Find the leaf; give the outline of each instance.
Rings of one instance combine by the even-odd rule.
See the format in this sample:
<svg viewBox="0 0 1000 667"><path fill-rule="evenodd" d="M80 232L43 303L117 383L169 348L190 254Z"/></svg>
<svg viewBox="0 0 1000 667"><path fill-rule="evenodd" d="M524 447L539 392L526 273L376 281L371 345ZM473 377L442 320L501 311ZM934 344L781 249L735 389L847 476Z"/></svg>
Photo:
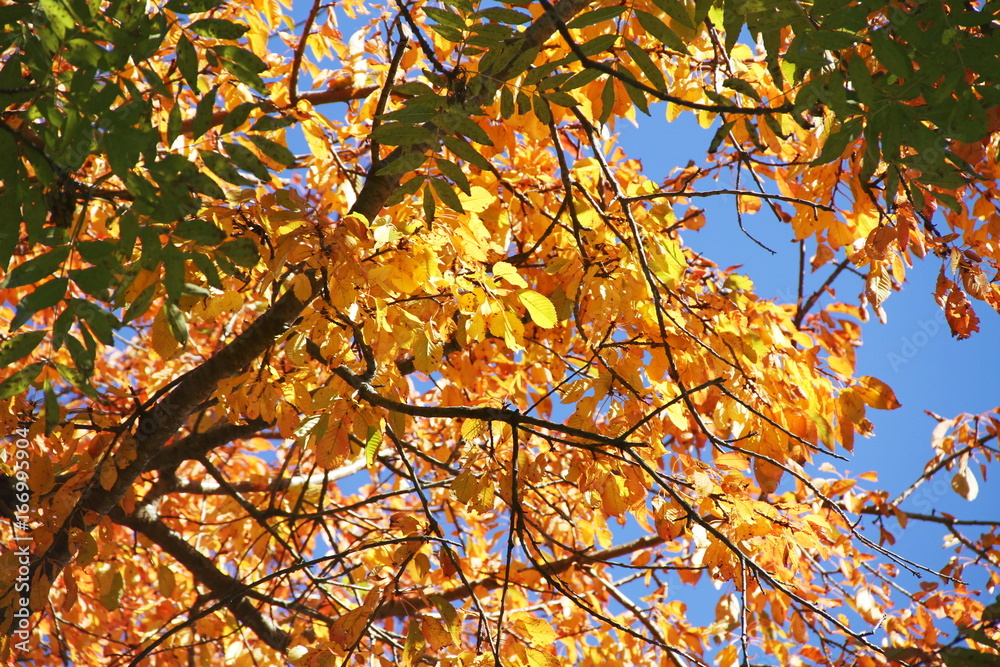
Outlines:
<svg viewBox="0 0 1000 667"><path fill-rule="evenodd" d="M953 477L951 483L952 488L959 495L971 502L975 500L979 492L979 486L976 478L970 467L963 465Z"/></svg>
<svg viewBox="0 0 1000 667"><path fill-rule="evenodd" d="M696 27L694 22L685 5L677 0L653 0L655 5L662 10L669 16L687 28L694 30Z"/></svg>
<svg viewBox="0 0 1000 667"><path fill-rule="evenodd" d="M442 179L435 177L430 181L435 193L440 197L443 203L456 212L461 213L465 212L459 199L451 185Z"/></svg>
<svg viewBox="0 0 1000 667"><path fill-rule="evenodd" d="M215 174L224 181L236 185L252 185L253 182L241 175L233 163L221 155L212 151L204 150L199 149L198 153L205 165Z"/></svg>
<svg viewBox="0 0 1000 667"><path fill-rule="evenodd" d="M228 45L212 46L212 51L218 55L225 69L242 82L263 95L268 95L268 89L259 75L268 69L267 64L253 53L240 47Z"/></svg>
<svg viewBox="0 0 1000 667"><path fill-rule="evenodd" d="M435 136L434 132L425 127L408 123L396 122L380 125L372 134L373 138L383 144L398 146L408 146L433 143Z"/></svg>
<svg viewBox="0 0 1000 667"><path fill-rule="evenodd" d="M211 246L215 246L222 242L226 237L225 232L212 223L198 218L193 218L180 221L175 229L174 234L181 238L192 240L202 245Z"/></svg>
<svg viewBox="0 0 1000 667"><path fill-rule="evenodd" d="M17 335L3 342L0 346L0 367L4 368L9 367L12 363L21 359L29 355L45 337L47 332L43 330L32 331Z"/></svg>
<svg viewBox="0 0 1000 667"><path fill-rule="evenodd" d="M249 26L235 23L227 20L214 18L204 18L191 23L188 27L189 30L203 37L232 40L240 38L249 30Z"/></svg>
<svg viewBox="0 0 1000 667"><path fill-rule="evenodd" d="M449 136L444 136L442 139L445 146L460 158L485 171L491 172L494 170L489 161L467 142L457 137Z"/></svg>
<svg viewBox="0 0 1000 667"><path fill-rule="evenodd" d="M44 362L38 362L29 365L16 372L2 382L0 382L0 400L9 398L24 392L38 376L46 365Z"/></svg>
<svg viewBox="0 0 1000 667"><path fill-rule="evenodd" d="M646 77L652 86L658 90L662 91L666 90L667 86L663 73L644 50L636 44L630 40L624 40L626 50L630 56ZM570 82L563 86L564 90L568 88L571 82L575 86L580 84L575 83L578 77L585 72L592 72L591 77L596 78L600 73L596 70L593 69L589 70L585 70L572 78Z"/></svg>
<svg viewBox="0 0 1000 667"><path fill-rule="evenodd" d="M218 251L237 265L244 268L253 268L260 261L260 256L256 246L250 239L244 237L232 240L218 246Z"/></svg>
<svg viewBox="0 0 1000 667"><path fill-rule="evenodd" d="M251 142L268 158L277 163L286 167L293 167L296 163L296 158L287 147L264 137L257 135L247 135Z"/></svg>
<svg viewBox="0 0 1000 667"><path fill-rule="evenodd" d="M618 16L627 10L626 5L612 5L582 12L566 26L571 29L579 29L591 26L609 20Z"/></svg>
<svg viewBox="0 0 1000 667"><path fill-rule="evenodd" d="M855 392L859 395L865 404L875 409L889 410L893 410L901 407L892 389L882 381L870 376L861 376L854 388Z"/></svg>
<svg viewBox="0 0 1000 667"><path fill-rule="evenodd" d="M167 322L173 337L181 346L187 345L188 337L188 331L187 322L185 317L176 304L168 302L165 307L166 308Z"/></svg>
<svg viewBox="0 0 1000 667"><path fill-rule="evenodd" d="M425 332L419 332L415 335L412 349L414 360L414 368L418 371L428 375L438 370L443 357L443 351L442 346L438 343L431 341Z"/></svg>
<svg viewBox="0 0 1000 667"><path fill-rule="evenodd" d="M18 304L16 312L9 325L9 331L13 332L26 322L37 312L54 306L62 300L68 286L69 278L55 278L43 284L21 300Z"/></svg>
<svg viewBox="0 0 1000 667"><path fill-rule="evenodd" d="M381 175L400 174L412 172L418 168L426 161L428 157L425 153L418 151L410 150L398 158L385 164L375 173Z"/></svg>
<svg viewBox="0 0 1000 667"><path fill-rule="evenodd" d="M365 446L365 456L366 464L369 468L373 466L380 450L383 440L383 433L385 426L385 422L383 418L378 425L369 427L369 431Z"/></svg>
<svg viewBox="0 0 1000 667"><path fill-rule="evenodd" d="M239 168L251 173L261 181L270 181L271 175L268 169L253 152L244 146L232 143L223 143L226 152L236 165Z"/></svg>
<svg viewBox="0 0 1000 667"><path fill-rule="evenodd" d="M197 54L191 42L182 34L178 39L176 47L176 61L178 69L192 90L198 91L198 83L199 63Z"/></svg>
<svg viewBox="0 0 1000 667"><path fill-rule="evenodd" d="M456 164L443 158L438 157L435 161L436 165L441 172L450 179L467 195L471 195L470 185L467 177L462 169Z"/></svg>
<svg viewBox="0 0 1000 667"><path fill-rule="evenodd" d="M651 35L658 40L665 46L670 49L682 53L689 54L687 46L677 33L667 26L659 19L653 15L640 10L635 10L636 17L640 25Z"/></svg>
<svg viewBox="0 0 1000 667"><path fill-rule="evenodd" d="M555 309L553 305L549 299L543 295L535 291L526 289L518 292L518 297L521 302L526 308L535 324L544 328L553 328L557 323L557 317Z"/></svg>
<svg viewBox="0 0 1000 667"><path fill-rule="evenodd" d="M203 97L198 103L196 113L191 125L192 139L199 139L211 126L213 112L215 108L216 98L219 86L215 86L207 93Z"/></svg>
<svg viewBox="0 0 1000 667"><path fill-rule="evenodd" d="M520 276L515 268L510 263L499 261L492 266L492 273L496 279L503 279L513 285L524 288L528 287L527 282Z"/></svg>
<svg viewBox="0 0 1000 667"><path fill-rule="evenodd" d="M42 279L55 273L57 269L67 258L71 250L70 246L58 246L44 254L26 261L15 268L0 282L0 289L11 289L35 283Z"/></svg>

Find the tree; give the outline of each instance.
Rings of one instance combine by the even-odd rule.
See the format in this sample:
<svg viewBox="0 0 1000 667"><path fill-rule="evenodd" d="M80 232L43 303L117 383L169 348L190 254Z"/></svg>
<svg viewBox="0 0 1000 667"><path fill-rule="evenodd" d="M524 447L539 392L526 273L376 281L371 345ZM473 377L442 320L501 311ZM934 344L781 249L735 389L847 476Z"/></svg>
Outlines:
<svg viewBox="0 0 1000 667"><path fill-rule="evenodd" d="M345 664L540 665L577 664L999 664L998 608L964 582L967 568L985 568L991 591L1000 581L997 523L909 511L865 476L830 474L872 430L866 411L900 407L887 383L855 372L855 350L870 312L879 315L915 260L941 264L935 299L958 339L978 331L976 307L998 308L997 147L1000 107L996 3L635 0L619 4L564 0L398 2L376 9L356 0L285 8L275 2L26 0L2 6L2 207L11 216L0 232L4 326L0 411L8 434L2 481L7 550L0 558L4 654L35 664ZM760 298L749 279L686 249L681 233L710 223L695 204L706 196L735 197L741 213L768 210L802 247L802 288L793 304ZM615 145L614 127L654 101L717 128L706 165L681 168L660 184ZM911 488L948 474L955 490L969 498L997 454L997 413L941 420L931 439L937 454ZM922 567L891 551L894 535L919 523L951 533L951 563L914 592L895 586L894 575ZM687 619L684 586L717 598L711 623ZM840 300L834 289L849 275L864 278L860 295ZM746 187L721 191L706 182L732 170ZM345 39L336 18L359 21L362 29ZM819 287L806 290L808 252Z"/></svg>

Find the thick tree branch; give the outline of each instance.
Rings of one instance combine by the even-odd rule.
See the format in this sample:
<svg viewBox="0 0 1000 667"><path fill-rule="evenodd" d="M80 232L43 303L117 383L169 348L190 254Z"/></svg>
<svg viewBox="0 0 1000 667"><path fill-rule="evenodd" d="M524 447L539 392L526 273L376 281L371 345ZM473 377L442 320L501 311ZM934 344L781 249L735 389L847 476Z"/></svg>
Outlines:
<svg viewBox="0 0 1000 667"><path fill-rule="evenodd" d="M226 423L214 425L204 432L192 434L164 447L155 454L147 465L146 470L164 470L174 467L187 460L196 459L214 449L227 444L237 439L248 438L254 436L269 425L265 420L255 419L246 424L234 424Z"/></svg>
<svg viewBox="0 0 1000 667"><path fill-rule="evenodd" d="M109 514L110 518L119 524L132 529L148 538L188 569L196 581L206 586L211 592L213 597L222 601L233 614L239 624L252 630L269 646L278 651L285 652L292 637L277 627L244 596L245 584L219 570L211 560L159 521L148 517L127 514L116 506Z"/></svg>
<svg viewBox="0 0 1000 667"><path fill-rule="evenodd" d="M174 388L149 411L142 427L136 435L135 459L118 469L115 483L108 489L94 482L100 478L100 469L96 470L90 487L82 495L73 511L54 536L50 548L34 558L31 569L32 580L39 576L47 589L73 556L69 538L74 527L88 532L121 501L136 479L183 425L190 414L214 393L220 380L237 374L274 343L292 324L307 304L289 290L271 307L230 343L202 365L183 375ZM115 461L105 461L103 465L115 465Z"/></svg>

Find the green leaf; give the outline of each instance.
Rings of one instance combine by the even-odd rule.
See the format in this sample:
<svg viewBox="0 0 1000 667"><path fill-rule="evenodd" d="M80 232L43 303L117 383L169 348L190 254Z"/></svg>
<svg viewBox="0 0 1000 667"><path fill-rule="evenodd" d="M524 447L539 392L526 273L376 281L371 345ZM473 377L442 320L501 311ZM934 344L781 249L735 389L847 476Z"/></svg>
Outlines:
<svg viewBox="0 0 1000 667"><path fill-rule="evenodd" d="M407 197L417 192L425 180L425 175L417 175L399 186L386 201L386 206L392 206L401 202Z"/></svg>
<svg viewBox="0 0 1000 667"><path fill-rule="evenodd" d="M251 131L258 132L269 132L278 130L292 125L295 121L294 117L286 116L272 116L266 115L257 119L251 128Z"/></svg>
<svg viewBox="0 0 1000 667"><path fill-rule="evenodd" d="M640 25L649 33L669 49L679 52L687 54L689 53L686 45L679 35L666 25L659 19L653 15L640 10L635 10L636 17Z"/></svg>
<svg viewBox="0 0 1000 667"><path fill-rule="evenodd" d="M626 5L616 5L583 12L566 26L571 29L578 29L588 27L616 17L628 9Z"/></svg>
<svg viewBox="0 0 1000 667"><path fill-rule="evenodd" d="M238 39L249 30L249 26L235 23L227 20L214 18L204 18L191 23L188 27L191 31L203 37L222 39Z"/></svg>
<svg viewBox="0 0 1000 667"><path fill-rule="evenodd" d="M184 35L181 35L178 40L176 48L176 62L178 69L192 90L198 91L198 80L199 66L198 57L193 45Z"/></svg>
<svg viewBox="0 0 1000 667"><path fill-rule="evenodd" d="M199 155L204 163L215 175L224 180L235 185L252 185L252 181L242 176L231 161L219 154L212 151L203 150L199 150Z"/></svg>
<svg viewBox="0 0 1000 667"><path fill-rule="evenodd" d="M259 74L269 69L267 64L253 53L248 50L233 45L222 45L211 47L213 51L219 56L225 69L242 82L263 95L268 95L268 91Z"/></svg>
<svg viewBox="0 0 1000 667"><path fill-rule="evenodd" d="M436 134L431 130L422 126L400 122L382 124L372 132L372 138L385 145L402 146L409 146L433 143Z"/></svg>
<svg viewBox="0 0 1000 667"><path fill-rule="evenodd" d="M860 136L863 128L863 124L861 118L852 118L845 123L834 133L827 138L819 156L811 164L815 166L825 164L840 159L846 147Z"/></svg>
<svg viewBox="0 0 1000 667"><path fill-rule="evenodd" d="M412 172L421 166L426 160L428 156L420 151L410 150L393 160L384 164L376 173L377 175L399 174Z"/></svg>
<svg viewBox="0 0 1000 667"><path fill-rule="evenodd" d="M179 13L199 13L208 11L225 3L225 0L171 0L166 4L166 8Z"/></svg>
<svg viewBox="0 0 1000 667"><path fill-rule="evenodd" d="M653 87L661 91L665 91L667 87L663 73L644 50L636 44L630 40L624 40L626 50L630 56L642 72ZM587 69L574 76L572 81L563 87L563 91L567 89L570 83L574 83L574 86L583 84L575 84L575 79L586 72L594 72L591 76L591 80L595 79L602 73L593 69Z"/></svg>
<svg viewBox="0 0 1000 667"><path fill-rule="evenodd" d="M271 174L267 168L254 153L244 146L233 143L223 143L226 152L236 165L239 168L251 173L260 180L266 182L271 180Z"/></svg>
<svg viewBox="0 0 1000 667"><path fill-rule="evenodd" d="M606 73L594 68L585 68L571 77L561 88L564 92L575 89L585 85L603 76ZM626 49L631 42L626 41ZM662 73L660 78L662 79Z"/></svg>
<svg viewBox="0 0 1000 667"><path fill-rule="evenodd" d="M217 250L234 263L244 268L251 268L257 265L260 258L256 245L249 238L239 238L227 242L219 246Z"/></svg>
<svg viewBox="0 0 1000 667"><path fill-rule="evenodd" d="M453 11L444 8L430 7L425 6L423 9L426 15L442 26L446 26L460 32L465 30L467 26L465 19Z"/></svg>
<svg viewBox="0 0 1000 667"><path fill-rule="evenodd" d="M870 38L871 45L876 57L886 68L889 72L901 78L907 78L913 75L913 65L904 47L893 39L883 30L878 30L871 33Z"/></svg>
<svg viewBox="0 0 1000 667"><path fill-rule="evenodd" d="M730 89L738 92L758 102L762 102L760 96L756 89L748 82L738 78L733 77L729 77L723 81L723 86Z"/></svg>
<svg viewBox="0 0 1000 667"><path fill-rule="evenodd" d="M670 17L689 29L695 29L695 24L685 5L677 0L653 0L654 4Z"/></svg>
<svg viewBox="0 0 1000 667"><path fill-rule="evenodd" d="M454 163L441 157L436 157L436 164L441 173L449 178L467 195L471 195L471 188L467 177L461 167Z"/></svg>
<svg viewBox="0 0 1000 667"><path fill-rule="evenodd" d="M471 145L459 137L446 136L442 138L445 146L460 158L473 165L485 171L493 172L494 169L490 162L477 151Z"/></svg>
<svg viewBox="0 0 1000 667"><path fill-rule="evenodd" d="M716 132L710 144L707 153L715 153L728 136L730 132L735 125L737 121L728 121L721 126Z"/></svg>
<svg viewBox="0 0 1000 667"><path fill-rule="evenodd" d="M460 201L451 185L444 180L439 178L432 178L431 183L435 192L446 206L459 213L465 213Z"/></svg>
<svg viewBox="0 0 1000 667"><path fill-rule="evenodd" d="M171 333L181 346L187 345L188 337L188 328L185 316L176 304L169 301L166 305L166 312L168 325Z"/></svg>
<svg viewBox="0 0 1000 667"><path fill-rule="evenodd" d="M88 301L73 299L72 302L76 304L76 312L87 324L90 330L101 343L109 346L114 344L113 331L122 326L117 318L109 312Z"/></svg>
<svg viewBox="0 0 1000 667"><path fill-rule="evenodd" d="M374 463L383 442L383 423L376 426L369 426L365 447L366 466L371 467Z"/></svg>
<svg viewBox="0 0 1000 667"><path fill-rule="evenodd" d="M506 120L513 116L515 111L513 94L508 86L504 85L501 89L500 94L500 109L501 117Z"/></svg>
<svg viewBox="0 0 1000 667"><path fill-rule="evenodd" d="M30 365L18 371L5 380L0 385L0 400L8 398L19 394L25 391L38 376L45 366L45 362L39 362Z"/></svg>
<svg viewBox="0 0 1000 667"><path fill-rule="evenodd" d="M221 229L212 223L201 219L194 218L180 221L177 225L174 231L174 235L183 238L194 241L202 245L211 246L219 245L226 237L226 233Z"/></svg>
<svg viewBox="0 0 1000 667"><path fill-rule="evenodd" d="M53 362L59 375L65 380L91 398L98 399L100 396L93 386L89 384L88 379L89 375L85 374L76 368L62 364L58 362Z"/></svg>
<svg viewBox="0 0 1000 667"><path fill-rule="evenodd" d="M110 300L109 290L115 281L115 278L107 268L98 266L94 266L85 269L71 270L68 273L73 282L85 293L98 299L104 301Z"/></svg>
<svg viewBox="0 0 1000 667"><path fill-rule="evenodd" d="M0 283L0 289L10 289L32 284L43 278L54 274L58 268L69 255L71 249L70 246L59 246L44 254L22 263L10 272Z"/></svg>
<svg viewBox="0 0 1000 667"><path fill-rule="evenodd" d="M277 163L287 167L291 167L295 165L296 159L289 149L283 145L261 136L255 135L249 135L250 141L267 157Z"/></svg>
<svg viewBox="0 0 1000 667"><path fill-rule="evenodd" d="M260 105L253 102L243 102L228 112L221 128L221 132L224 134L232 132L244 124L252 111Z"/></svg>
<svg viewBox="0 0 1000 667"><path fill-rule="evenodd" d="M532 21L532 17L528 14L515 10L504 7L492 7L475 12L472 17L479 18L485 18L495 22L514 25L528 23Z"/></svg>
<svg viewBox="0 0 1000 667"><path fill-rule="evenodd" d="M153 284L146 287L127 308L122 318L122 322L126 324L147 312L154 296L156 292L157 285Z"/></svg>
<svg viewBox="0 0 1000 667"><path fill-rule="evenodd" d="M76 24L76 20L64 3L59 0L40 0L39 5L49 21L49 25L60 41L65 37L66 32L75 28Z"/></svg>
<svg viewBox="0 0 1000 667"><path fill-rule="evenodd" d="M574 107L580 104L580 101L575 98L571 95L561 90L543 92L540 96L553 103L565 107Z"/></svg>
<svg viewBox="0 0 1000 667"><path fill-rule="evenodd" d="M69 282L68 278L56 278L41 285L19 302L15 314L9 326L9 331L13 332L26 322L38 311L53 307L60 302L65 294Z"/></svg>
<svg viewBox="0 0 1000 667"><path fill-rule="evenodd" d="M552 123L552 119L551 110L546 100L539 95L534 95L532 98L532 106L535 115L541 123L548 125Z"/></svg>
<svg viewBox="0 0 1000 667"><path fill-rule="evenodd" d="M23 358L31 353L45 337L47 331L41 330L39 331L32 331L17 335L0 344L0 367L6 367L18 360Z"/></svg>
<svg viewBox="0 0 1000 667"><path fill-rule="evenodd" d="M214 86L209 92L204 95L197 105L196 112L193 120L191 126L192 139L196 140L202 136L211 127L213 114L217 98L218 86Z"/></svg>
<svg viewBox="0 0 1000 667"><path fill-rule="evenodd" d="M459 113L450 113L446 117L435 119L435 124L444 129L448 130L450 134L460 133L470 140L483 145L490 146L494 145L488 134L474 121L466 115Z"/></svg>
<svg viewBox="0 0 1000 667"><path fill-rule="evenodd" d="M435 200L432 191L432 187L425 187L422 196L422 209L424 214L424 218L429 228L435 218L436 208Z"/></svg>
<svg viewBox="0 0 1000 667"><path fill-rule="evenodd" d="M874 104L875 98L875 91L873 78L864 60L859 54L855 53L850 58L848 62L848 72L851 83L859 102L869 108Z"/></svg>

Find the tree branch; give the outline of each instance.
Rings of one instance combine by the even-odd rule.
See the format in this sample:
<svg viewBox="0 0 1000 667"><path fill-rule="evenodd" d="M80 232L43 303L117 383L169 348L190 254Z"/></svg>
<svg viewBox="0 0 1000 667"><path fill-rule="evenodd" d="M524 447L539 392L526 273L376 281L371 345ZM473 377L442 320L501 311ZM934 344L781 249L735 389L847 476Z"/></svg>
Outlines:
<svg viewBox="0 0 1000 667"><path fill-rule="evenodd" d="M143 516L129 515L116 506L109 514L110 518L119 524L132 529L148 538L188 569L196 581L208 587L214 597L224 602L239 624L249 628L269 646L277 651L285 652L291 640L291 636L276 626L244 596L246 584L219 570L211 560L159 521Z"/></svg>

